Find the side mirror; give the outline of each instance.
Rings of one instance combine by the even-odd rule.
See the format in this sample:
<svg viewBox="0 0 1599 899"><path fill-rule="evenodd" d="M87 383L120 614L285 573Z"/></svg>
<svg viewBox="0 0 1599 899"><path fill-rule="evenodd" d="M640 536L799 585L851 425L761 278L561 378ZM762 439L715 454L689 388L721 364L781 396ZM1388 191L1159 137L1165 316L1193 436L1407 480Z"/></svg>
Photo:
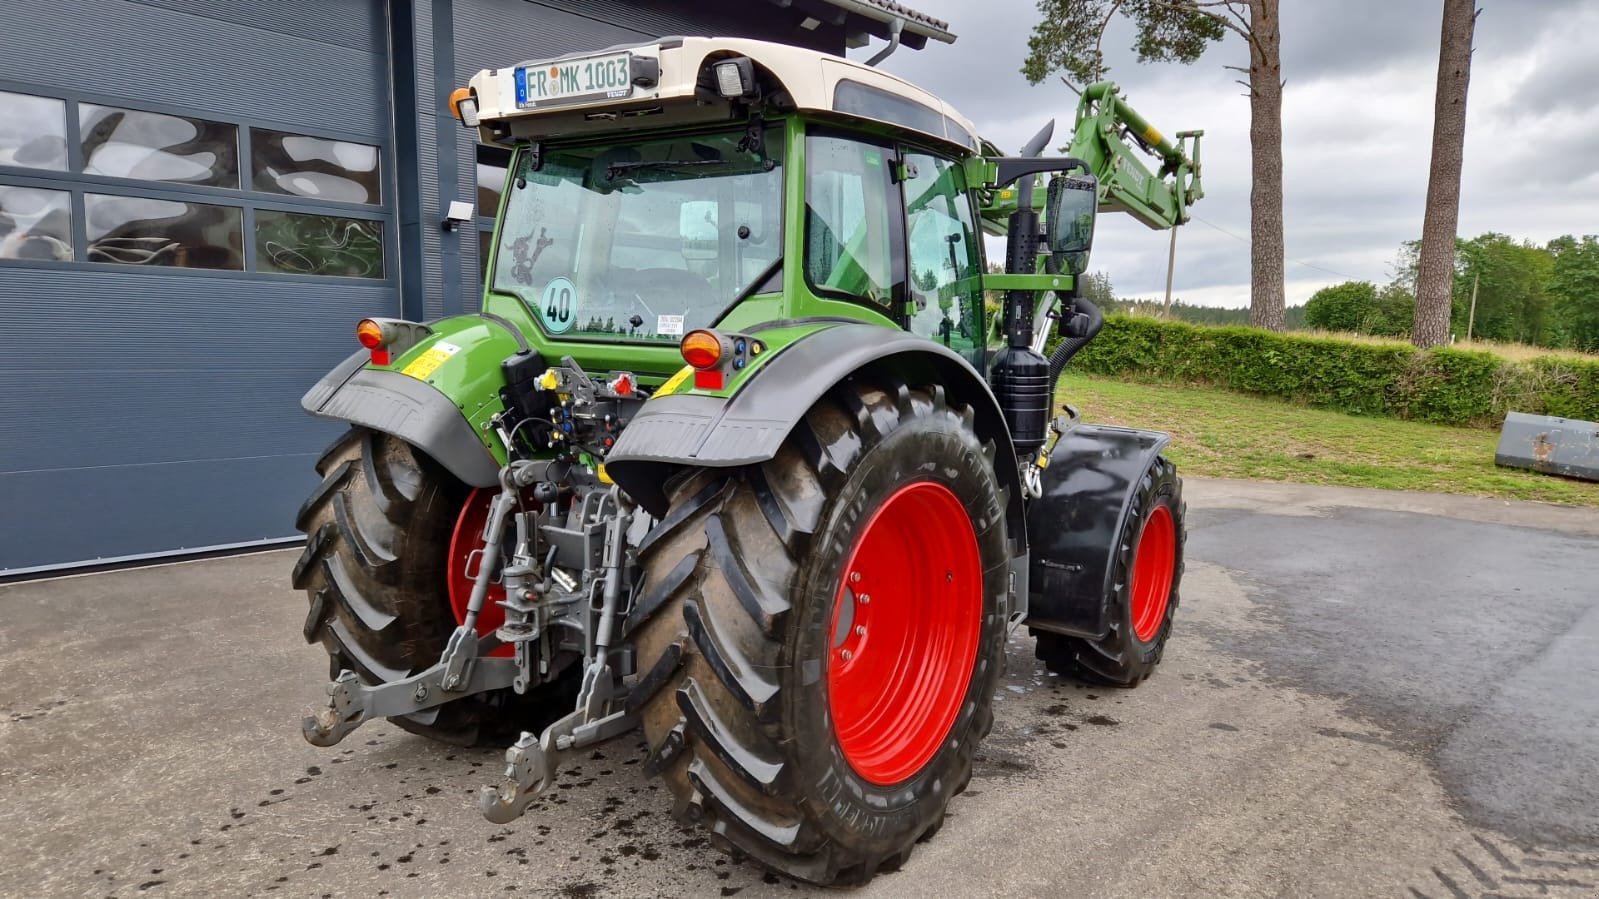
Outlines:
<svg viewBox="0 0 1599 899"><path fill-rule="evenodd" d="M1048 191L1045 220L1045 233L1047 248L1058 270L1066 274L1081 275L1086 269L1093 240L1098 201L1097 180L1090 176L1057 176L1051 180Z"/></svg>

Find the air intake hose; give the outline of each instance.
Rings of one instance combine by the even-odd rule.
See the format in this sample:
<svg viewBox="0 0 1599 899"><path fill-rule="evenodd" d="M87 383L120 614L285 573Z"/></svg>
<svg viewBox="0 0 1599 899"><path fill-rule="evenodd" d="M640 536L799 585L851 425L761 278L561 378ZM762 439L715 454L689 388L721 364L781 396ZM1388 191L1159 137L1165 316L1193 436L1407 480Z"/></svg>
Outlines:
<svg viewBox="0 0 1599 899"><path fill-rule="evenodd" d="M1102 311L1093 303L1085 297L1078 296L1074 301L1074 306L1077 312L1086 314L1088 320L1081 336L1064 337L1048 357L1048 369L1052 395L1059 378L1068 361L1093 339L1100 331L1105 323Z"/></svg>

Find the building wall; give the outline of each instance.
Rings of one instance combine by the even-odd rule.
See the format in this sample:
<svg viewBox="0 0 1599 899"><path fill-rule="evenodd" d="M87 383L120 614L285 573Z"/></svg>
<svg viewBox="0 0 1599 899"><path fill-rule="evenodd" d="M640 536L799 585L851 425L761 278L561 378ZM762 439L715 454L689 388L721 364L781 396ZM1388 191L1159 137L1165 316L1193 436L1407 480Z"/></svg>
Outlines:
<svg viewBox="0 0 1599 899"><path fill-rule="evenodd" d="M720 34L789 41L841 53L845 36L837 23L801 31L806 12L756 0L195 0L4 0L0 62L0 574L297 539L293 526L298 505L316 484L313 461L342 428L304 415L297 400L314 381L353 350L352 324L367 314L428 318L477 309L480 292L477 228L445 233L439 226L448 201L476 199L476 145L444 111L447 94L481 68L675 34Z"/></svg>

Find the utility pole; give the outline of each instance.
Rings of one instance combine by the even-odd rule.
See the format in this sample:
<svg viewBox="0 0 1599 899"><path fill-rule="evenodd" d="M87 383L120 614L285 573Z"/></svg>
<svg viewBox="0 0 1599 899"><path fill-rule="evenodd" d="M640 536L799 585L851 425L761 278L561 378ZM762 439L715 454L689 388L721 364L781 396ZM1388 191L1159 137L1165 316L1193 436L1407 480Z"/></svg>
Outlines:
<svg viewBox="0 0 1599 899"><path fill-rule="evenodd" d="M1472 338L1474 323L1475 308L1477 300L1478 289L1478 285L1480 278L1480 273L1474 273L1473 287L1470 304L1470 309L1468 317L1468 326L1467 341L1470 342Z"/></svg>
<svg viewBox="0 0 1599 899"><path fill-rule="evenodd" d="M1172 226L1171 231L1168 261L1168 269L1166 281L1165 300L1163 315L1166 319L1170 320L1170 311L1172 300L1172 291L1175 256L1176 240L1178 230L1177 226Z"/></svg>

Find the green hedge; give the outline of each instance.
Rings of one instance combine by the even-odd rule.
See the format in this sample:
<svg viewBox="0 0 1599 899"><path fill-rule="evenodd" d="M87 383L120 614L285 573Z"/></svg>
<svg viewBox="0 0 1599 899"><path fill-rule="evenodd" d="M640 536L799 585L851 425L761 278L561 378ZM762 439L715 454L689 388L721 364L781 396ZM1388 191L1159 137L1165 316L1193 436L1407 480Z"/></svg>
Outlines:
<svg viewBox="0 0 1599 899"><path fill-rule="evenodd" d="M1336 338L1274 333L1246 327L1213 327L1141 317L1110 316L1101 334L1071 362L1070 370L1150 382L1214 386L1353 413L1459 425L1495 426L1511 410L1599 421L1599 363L1548 356L1517 363L1487 352L1443 348L1425 351L1402 345L1369 344Z"/></svg>

